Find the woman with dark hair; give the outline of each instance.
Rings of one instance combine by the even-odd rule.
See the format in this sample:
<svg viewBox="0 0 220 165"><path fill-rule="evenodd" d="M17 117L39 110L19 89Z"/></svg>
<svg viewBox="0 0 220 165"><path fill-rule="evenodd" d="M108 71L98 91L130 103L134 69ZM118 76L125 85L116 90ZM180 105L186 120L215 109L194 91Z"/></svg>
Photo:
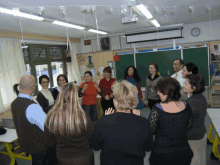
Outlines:
<svg viewBox="0 0 220 165"><path fill-rule="evenodd" d="M207 145L206 141L207 137L207 134L205 126L205 118L207 111L207 106L208 106L206 98L202 95L205 89L205 81L204 77L198 74L194 75L193 74L189 74L187 75L186 76L186 81L184 86L183 84L184 90L184 92L188 93L190 96L186 101L190 106L192 110L193 114L193 123L192 127L187 133L187 137L189 141L188 141L194 153L194 156L192 160L192 165L205 165L206 163L206 149Z"/></svg>
<svg viewBox="0 0 220 165"><path fill-rule="evenodd" d="M147 104L152 110L152 108L156 103L160 103L160 99L158 98L156 89L155 87L157 83L162 77L160 76L158 71L159 67L157 63L153 62L149 63L149 70L150 74L146 79L146 87L145 96L145 100L149 100L144 102L144 103L147 107Z"/></svg>
<svg viewBox="0 0 220 165"><path fill-rule="evenodd" d="M109 109L110 108L116 109L115 108L113 102L113 95L112 88L111 90L113 83L117 80L113 78L111 78L112 72L111 68L109 67L105 67L103 71L104 75L104 78L100 80L99 84L99 88L100 88L102 92L101 99L101 105L105 115L105 111Z"/></svg>
<svg viewBox="0 0 220 165"><path fill-rule="evenodd" d="M42 90L39 91L37 96L37 100L40 105L43 109L46 114L47 114L54 104L54 93L48 89L49 84L50 80L49 82L49 77L47 75L43 75L39 77L39 83L42 87Z"/></svg>
<svg viewBox="0 0 220 165"><path fill-rule="evenodd" d="M45 134L45 145L49 148L56 148L56 152L58 163L60 165L94 165L94 154L91 148L90 148L88 140L92 133L94 129L93 125L90 118L86 114L80 105L78 95L78 90L76 85L72 83L64 84L60 91L60 93L56 103L47 115L45 124L44 128Z"/></svg>
<svg viewBox="0 0 220 165"><path fill-rule="evenodd" d="M15 84L14 83L13 88L14 93L16 93L17 97L20 92L18 89L19 84Z"/></svg>
<svg viewBox="0 0 220 165"><path fill-rule="evenodd" d="M98 117L97 117L96 100L96 98L98 92L101 96L101 91L99 87L98 88L98 84L92 81L92 75L91 71L86 71L84 74L85 82L81 84L81 85L78 92L80 98L81 96L82 98L82 107L84 110L92 120L93 121L97 121Z"/></svg>
<svg viewBox="0 0 220 165"><path fill-rule="evenodd" d="M180 91L181 87L179 82L175 79L170 77L166 77L159 80L156 86L157 92L162 102L161 104L158 104L153 107L151 112L149 116L149 121L151 130L155 135L155 143L149 159L151 165L162 165L166 164L173 165L190 165L193 154L187 139L186 132L191 129L193 116L192 111L188 103L184 101L179 101L181 96Z"/></svg>
<svg viewBox="0 0 220 165"><path fill-rule="evenodd" d="M137 87L138 91L138 97L139 103L136 108L137 109L141 110L142 109L144 108L144 101L141 89L141 78L140 78L137 70L134 66L130 66L126 68L124 75L124 80L126 80L131 83L135 86Z"/></svg>
<svg viewBox="0 0 220 165"><path fill-rule="evenodd" d="M183 68L182 74L182 78L186 78L186 75L191 74L198 74L198 68L194 63L188 62L188 64L187 62Z"/></svg>
<svg viewBox="0 0 220 165"><path fill-rule="evenodd" d="M59 93L62 86L66 83L68 83L68 80L66 75L64 74L60 74L59 76L58 74L57 81L58 87L54 88L52 88L52 89L54 93L54 100L57 100L57 97Z"/></svg>

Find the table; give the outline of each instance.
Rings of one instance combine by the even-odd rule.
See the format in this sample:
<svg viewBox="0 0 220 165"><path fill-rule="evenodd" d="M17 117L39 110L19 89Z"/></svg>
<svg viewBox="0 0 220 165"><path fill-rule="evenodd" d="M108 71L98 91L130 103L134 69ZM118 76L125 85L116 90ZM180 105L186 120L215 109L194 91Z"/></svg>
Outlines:
<svg viewBox="0 0 220 165"><path fill-rule="evenodd" d="M215 156L215 157L219 159L220 161L220 154L218 149L218 145L220 145L219 139L220 135L220 109L218 108L208 108L207 111L209 117L211 121L210 130L209 128L208 138L211 143L213 143L212 153L213 152ZM216 134L215 139L213 138L212 133L213 127L216 131Z"/></svg>
<svg viewBox="0 0 220 165"><path fill-rule="evenodd" d="M14 153L13 154L13 150L15 151L16 150L21 147L19 146L18 146L13 149L11 143L17 141L17 134L15 129L11 129L5 128L7 130L6 134L2 135L0 135L0 142L3 142L6 148L7 152L0 151L0 153L6 155L10 156L11 160L11 161L10 165L14 165L15 164L15 160L16 158L21 159L32 161L31 155L27 156L29 157L22 156L27 154L24 152L20 153L22 154Z"/></svg>

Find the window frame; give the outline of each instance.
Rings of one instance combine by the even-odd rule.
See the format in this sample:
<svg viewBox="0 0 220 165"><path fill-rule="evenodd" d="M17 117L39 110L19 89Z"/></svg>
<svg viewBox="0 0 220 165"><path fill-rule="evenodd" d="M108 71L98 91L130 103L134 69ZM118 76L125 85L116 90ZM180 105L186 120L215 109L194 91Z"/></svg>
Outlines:
<svg viewBox="0 0 220 165"><path fill-rule="evenodd" d="M25 61L24 59L25 64L29 64L31 68L31 72L34 77L37 78L36 75L36 70L35 66L37 65L41 65L46 64L48 65L48 69L50 81L50 85L52 88L54 84L53 83L52 67L51 64L53 62L63 62L63 73L68 76L67 73L67 67L66 63L69 62L71 62L71 57L65 57L65 51L67 47L65 46L67 45L50 45L32 44L27 44L29 51L29 57L30 61ZM57 47L61 48L62 59L52 59L50 53L50 47ZM47 57L45 58L40 58L38 59L34 58L34 48L46 48ZM38 92L38 87L37 87L34 94L35 96ZM38 79L37 81L39 81ZM22 52L23 54L23 51Z"/></svg>

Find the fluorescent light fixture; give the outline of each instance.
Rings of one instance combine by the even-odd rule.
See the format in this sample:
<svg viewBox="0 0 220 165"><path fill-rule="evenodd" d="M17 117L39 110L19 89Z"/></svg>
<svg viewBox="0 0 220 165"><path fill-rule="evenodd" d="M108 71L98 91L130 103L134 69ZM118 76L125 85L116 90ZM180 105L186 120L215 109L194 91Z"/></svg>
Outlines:
<svg viewBox="0 0 220 165"><path fill-rule="evenodd" d="M160 24L156 21L158 20L153 19L155 20L151 20L151 22L155 25L153 26L160 27Z"/></svg>
<svg viewBox="0 0 220 165"><path fill-rule="evenodd" d="M85 29L84 27L72 24L62 22L58 21L55 21L51 23L55 24L68 27L82 30Z"/></svg>
<svg viewBox="0 0 220 165"><path fill-rule="evenodd" d="M87 31L92 32L102 34L106 35L107 33L102 31L92 30L94 29L90 29Z"/></svg>
<svg viewBox="0 0 220 165"><path fill-rule="evenodd" d="M45 19L42 17L37 16L29 14L23 13L19 11L12 10L0 7L0 11L1 13L10 14L16 16L24 17L27 18L41 21Z"/></svg>
<svg viewBox="0 0 220 165"><path fill-rule="evenodd" d="M135 6L143 13L141 14L144 14L148 19L152 19L154 17L152 15L143 4Z"/></svg>
<svg viewBox="0 0 220 165"><path fill-rule="evenodd" d="M27 48L29 47L27 46L21 46L22 49Z"/></svg>

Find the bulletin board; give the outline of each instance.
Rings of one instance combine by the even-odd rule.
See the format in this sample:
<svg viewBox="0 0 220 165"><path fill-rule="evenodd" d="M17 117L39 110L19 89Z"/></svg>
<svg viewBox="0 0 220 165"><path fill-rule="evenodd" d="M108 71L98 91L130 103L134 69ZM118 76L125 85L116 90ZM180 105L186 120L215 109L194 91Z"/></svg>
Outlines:
<svg viewBox="0 0 220 165"><path fill-rule="evenodd" d="M105 52L89 53L85 54L77 55L77 59L78 63L79 71L81 73L82 68L85 68L85 71L90 71L90 69L95 69L95 76L93 77L93 81L98 83L100 79L101 80L104 77L103 74L98 75L99 69L99 67L103 67L103 68L107 67L112 61L112 65L113 69L112 72L114 72L114 66L113 55L113 51L109 51ZM84 72L83 74L82 72L81 77L82 83L85 79L84 78ZM89 57L90 56L92 57Z"/></svg>

